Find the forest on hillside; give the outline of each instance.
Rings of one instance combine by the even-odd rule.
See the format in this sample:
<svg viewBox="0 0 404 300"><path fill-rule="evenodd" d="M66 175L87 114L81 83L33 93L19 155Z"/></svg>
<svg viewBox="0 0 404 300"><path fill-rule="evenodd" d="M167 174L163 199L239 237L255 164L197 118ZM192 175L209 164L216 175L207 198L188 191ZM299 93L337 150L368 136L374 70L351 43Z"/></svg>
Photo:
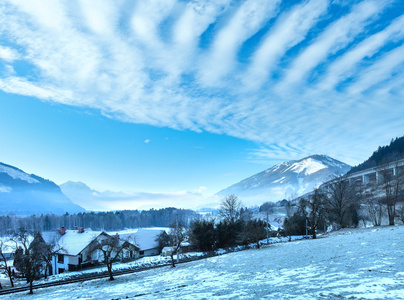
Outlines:
<svg viewBox="0 0 404 300"><path fill-rule="evenodd" d="M379 146L377 150L365 161L357 166L353 167L348 173L349 174L364 170L370 168L374 167L397 160L404 159L404 136L394 139L392 139L389 145L383 146Z"/></svg>
<svg viewBox="0 0 404 300"><path fill-rule="evenodd" d="M20 228L24 228L30 231L41 231L56 230L63 226L72 230L75 226L85 228L90 228L93 230L116 231L128 228L159 227L167 227L178 219L185 224L189 224L193 220L196 215L194 211L186 209L179 209L171 207L157 210L153 209L145 211L129 210L110 212L87 212L83 213L58 215L52 214L48 214L34 215L23 217L10 214L6 216L0 216L0 236L4 236Z"/></svg>

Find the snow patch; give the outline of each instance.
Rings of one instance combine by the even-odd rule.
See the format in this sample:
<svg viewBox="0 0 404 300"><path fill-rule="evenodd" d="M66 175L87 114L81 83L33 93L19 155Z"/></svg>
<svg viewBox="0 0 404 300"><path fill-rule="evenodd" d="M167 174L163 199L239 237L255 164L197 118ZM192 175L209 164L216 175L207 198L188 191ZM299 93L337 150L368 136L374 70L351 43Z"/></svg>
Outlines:
<svg viewBox="0 0 404 300"><path fill-rule="evenodd" d="M5 165L0 165L0 173L5 173L7 174L14 179L17 179L25 181L29 183L39 183L39 181L33 178L29 175L21 171L16 170L12 168L4 166Z"/></svg>
<svg viewBox="0 0 404 300"><path fill-rule="evenodd" d="M282 183L286 177L283 177L279 179L272 182L273 183L279 183L277 182Z"/></svg>
<svg viewBox="0 0 404 300"><path fill-rule="evenodd" d="M304 171L304 175L309 175L318 172L319 170L327 168L327 166L311 158L307 159L293 164L289 169L294 172L297 173L301 173Z"/></svg>

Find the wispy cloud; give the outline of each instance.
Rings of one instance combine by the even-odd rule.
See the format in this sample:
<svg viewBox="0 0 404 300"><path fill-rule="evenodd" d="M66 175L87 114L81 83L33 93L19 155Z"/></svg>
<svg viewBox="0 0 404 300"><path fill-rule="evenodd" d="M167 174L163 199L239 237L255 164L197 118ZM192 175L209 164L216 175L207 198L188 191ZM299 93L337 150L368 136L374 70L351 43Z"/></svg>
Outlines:
<svg viewBox="0 0 404 300"><path fill-rule="evenodd" d="M241 46L245 41L256 33L270 19L275 16L277 6L281 0L263 2L254 0L247 0L240 6L224 27L220 29L206 58L201 61L201 80L208 85L216 85L221 78L233 70L237 66L236 61L236 55Z"/></svg>
<svg viewBox="0 0 404 300"><path fill-rule="evenodd" d="M387 3L387 1L375 1L364 1L354 6L351 12L337 20L325 29L293 62L291 66L287 71L283 80L281 81L279 90L282 92L305 79L316 66L322 62L329 56L334 54L341 49L345 48L348 44L354 40L357 35L364 31L365 26L369 24L373 18L377 17Z"/></svg>
<svg viewBox="0 0 404 300"><path fill-rule="evenodd" d="M377 84L389 79L396 73L401 78L404 74L402 71L404 66L404 45L391 51L384 55L375 63L371 66L364 70L363 74L359 78L354 84L349 87L349 92L357 94L367 90L376 86Z"/></svg>
<svg viewBox="0 0 404 300"><path fill-rule="evenodd" d="M18 53L14 49L7 47L0 46L0 59L2 59L6 61L7 62L12 62L18 58L19 57Z"/></svg>
<svg viewBox="0 0 404 300"><path fill-rule="evenodd" d="M95 4L89 1L48 1L8 0L0 3L0 35L0 89L6 92L36 97L43 100L97 109L104 115L124 121L223 134L258 142L257 150L250 151L256 159L288 159L320 152L351 162L356 160L364 150L377 145L387 137L402 134L404 121L400 113L404 110L403 96L403 42L404 14L397 13L401 1L373 0L356 1L353 5L336 1L321 0L283 1L201 1L154 0L131 2L102 0ZM377 141L369 130L362 130L365 125L379 133ZM347 150L348 143L356 145Z"/></svg>
<svg viewBox="0 0 404 300"><path fill-rule="evenodd" d="M328 4L328 0L311 0L295 6L292 10L284 13L277 21L272 30L268 32L262 43L253 56L251 64L247 73L243 78L244 83L250 88L259 88L264 82L268 80L268 75L275 72L277 63L279 62L280 58L284 56L286 51L300 42L304 39L309 31L326 11Z"/></svg>
<svg viewBox="0 0 404 300"><path fill-rule="evenodd" d="M404 35L404 16L401 16L393 21L387 28L365 39L361 43L351 50L346 52L342 56L335 60L329 68L325 78L321 80L320 84L316 87L324 90L328 90L334 88L339 83L357 73L357 65L362 62L365 58L369 58L373 56L390 41L399 41L403 39Z"/></svg>

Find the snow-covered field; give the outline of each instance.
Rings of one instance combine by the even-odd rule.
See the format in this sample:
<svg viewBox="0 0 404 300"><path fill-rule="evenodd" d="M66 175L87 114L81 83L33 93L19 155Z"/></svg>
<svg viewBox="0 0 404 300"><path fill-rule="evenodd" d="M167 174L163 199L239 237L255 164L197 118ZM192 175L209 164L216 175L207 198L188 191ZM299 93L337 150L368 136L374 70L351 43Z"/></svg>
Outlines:
<svg viewBox="0 0 404 300"><path fill-rule="evenodd" d="M289 243L274 244L264 248L232 253L203 260L180 265L173 269L167 267L134 274L117 277L113 282L103 279L35 291L35 296L29 296L26 292L8 296L4 299L131 299L135 297L141 299L313 299L404 299L404 226L396 226L338 231L327 237L314 240L305 240Z"/></svg>

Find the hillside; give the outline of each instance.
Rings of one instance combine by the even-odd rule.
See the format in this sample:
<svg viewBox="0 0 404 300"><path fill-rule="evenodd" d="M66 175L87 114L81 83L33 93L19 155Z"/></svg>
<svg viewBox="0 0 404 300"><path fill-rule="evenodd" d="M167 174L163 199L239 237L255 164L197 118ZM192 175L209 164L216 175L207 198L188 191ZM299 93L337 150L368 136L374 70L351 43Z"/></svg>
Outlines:
<svg viewBox="0 0 404 300"><path fill-rule="evenodd" d="M175 268L166 267L118 277L112 282L102 279L83 283L36 290L34 296L19 292L5 299L100 299L100 295L106 299L248 299L404 299L404 259L402 253L402 245L404 241L404 226L358 229L347 229L336 232L325 238L272 245L268 247L228 254L199 261L179 265Z"/></svg>
<svg viewBox="0 0 404 300"><path fill-rule="evenodd" d="M0 215L5 215L9 213L20 215L40 214L51 213L62 214L66 212L72 213L86 211L81 207L74 203L62 193L59 186L53 182L33 174L28 174L21 170L13 166L2 163L0 163Z"/></svg>
<svg viewBox="0 0 404 300"><path fill-rule="evenodd" d="M245 205L261 204L265 201L270 201L275 202L289 197L294 198L311 191L316 187L328 180L335 174L345 174L351 167L346 164L325 155L313 155L302 159L287 161L276 165L264 171L243 180L217 193L218 196L224 196L230 194L235 194L240 197Z"/></svg>
<svg viewBox="0 0 404 300"><path fill-rule="evenodd" d="M379 146L379 148L375 151L373 153L367 160L360 164L352 168L348 173L348 174L360 171L377 166L381 164L391 162L395 160L404 159L404 136L392 140L389 145L383 146Z"/></svg>

